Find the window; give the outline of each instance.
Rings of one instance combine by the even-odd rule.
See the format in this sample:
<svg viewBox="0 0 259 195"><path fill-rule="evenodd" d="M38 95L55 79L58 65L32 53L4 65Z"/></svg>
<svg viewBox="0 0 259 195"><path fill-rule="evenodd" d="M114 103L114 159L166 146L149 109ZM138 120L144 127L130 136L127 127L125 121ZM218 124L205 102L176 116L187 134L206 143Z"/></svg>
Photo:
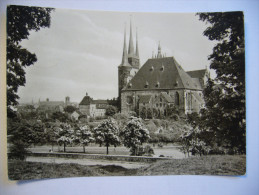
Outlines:
<svg viewBox="0 0 259 195"><path fill-rule="evenodd" d="M126 100L128 104L132 104L133 103L133 99L132 96L127 96L127 100Z"/></svg>
<svg viewBox="0 0 259 195"><path fill-rule="evenodd" d="M179 105L180 101L179 103L180 98L179 97L179 93L177 91L175 94L175 105L179 106Z"/></svg>

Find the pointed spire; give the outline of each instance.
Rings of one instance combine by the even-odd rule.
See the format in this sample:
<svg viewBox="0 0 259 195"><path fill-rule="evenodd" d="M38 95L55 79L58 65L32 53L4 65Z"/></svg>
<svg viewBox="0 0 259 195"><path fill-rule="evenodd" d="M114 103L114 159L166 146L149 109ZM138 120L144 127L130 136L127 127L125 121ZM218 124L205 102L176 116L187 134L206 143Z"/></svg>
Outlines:
<svg viewBox="0 0 259 195"><path fill-rule="evenodd" d="M127 53L126 38L126 24L125 22L124 35L124 43L123 50L122 61L121 65L123 66L124 65L128 65L128 57Z"/></svg>
<svg viewBox="0 0 259 195"><path fill-rule="evenodd" d="M138 38L137 27L136 30L136 53L135 54L137 58L139 58L139 54L138 45Z"/></svg>
<svg viewBox="0 0 259 195"><path fill-rule="evenodd" d="M160 42L159 40L158 51L157 58L161 58L162 57L161 50Z"/></svg>
<svg viewBox="0 0 259 195"><path fill-rule="evenodd" d="M135 56L134 55L134 47L133 43L132 30L132 21L130 17L130 37L129 42L128 55L131 57Z"/></svg>

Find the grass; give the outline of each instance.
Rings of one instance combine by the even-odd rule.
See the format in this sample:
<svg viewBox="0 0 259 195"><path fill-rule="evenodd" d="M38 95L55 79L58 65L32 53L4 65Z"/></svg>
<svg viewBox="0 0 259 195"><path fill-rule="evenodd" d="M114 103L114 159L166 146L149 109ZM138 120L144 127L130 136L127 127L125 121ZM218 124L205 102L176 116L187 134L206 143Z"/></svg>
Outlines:
<svg viewBox="0 0 259 195"><path fill-rule="evenodd" d="M10 180L29 180L33 179L54 178L74 177L103 176L115 176L132 175L136 175L136 169L127 169L123 167L119 166L111 165L103 166L99 165L91 166L87 166L76 164L67 164L65 163L61 164L47 163L33 162L29 162L17 160L9 160L8 165L8 174Z"/></svg>
<svg viewBox="0 0 259 195"><path fill-rule="evenodd" d="M137 175L244 175L246 172L246 155L239 155L235 156L229 155L217 155L213 156L192 157L183 159L176 159L156 162L149 166L138 170Z"/></svg>
<svg viewBox="0 0 259 195"><path fill-rule="evenodd" d="M127 169L123 167L119 166L112 165L100 166L102 165L89 166L74 164L56 164L33 162L29 162L13 160L9 160L8 167L9 179L14 180L25 180L47 178L73 177L92 176L127 176L136 175L140 176L145 175L244 175L246 172L246 155L215 155L213 156L192 157L183 159L175 159L155 162L148 166L138 169Z"/></svg>

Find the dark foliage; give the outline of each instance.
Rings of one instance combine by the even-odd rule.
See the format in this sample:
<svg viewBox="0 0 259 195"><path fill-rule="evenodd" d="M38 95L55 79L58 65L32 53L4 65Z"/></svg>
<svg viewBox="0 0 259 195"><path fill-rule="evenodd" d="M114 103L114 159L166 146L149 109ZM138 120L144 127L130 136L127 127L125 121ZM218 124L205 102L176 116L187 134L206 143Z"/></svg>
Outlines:
<svg viewBox="0 0 259 195"><path fill-rule="evenodd" d="M246 132L245 109L245 58L244 27L244 17L242 12L227 12L223 13L198 13L200 20L205 21L211 25L204 31L204 35L208 37L209 39L219 41L213 49L213 53L208 57L211 61L210 68L214 69L217 75L215 80L209 80L205 89L204 88L204 93L206 108L201 111L201 117L196 117L193 123L194 127L198 125L200 129L206 130L206 132L211 132L213 140L204 139L205 142L210 145L215 145L219 148L222 147L227 149L231 149L236 153L246 153Z"/></svg>
<svg viewBox="0 0 259 195"><path fill-rule="evenodd" d="M115 106L109 105L106 110L105 115L108 116L112 116L117 113L117 108Z"/></svg>
<svg viewBox="0 0 259 195"><path fill-rule="evenodd" d="M35 54L31 53L26 49L21 46L20 43L23 39L28 39L31 30L39 31L41 28L50 27L50 12L53 10L50 8L30 7L24 6L18 6L12 5L7 7L7 111L8 117L15 117L15 113L12 109L12 106L17 106L19 97L17 93L19 86L24 86L26 82L25 74L25 70L24 68L33 64L38 60Z"/></svg>
<svg viewBox="0 0 259 195"><path fill-rule="evenodd" d="M72 113L77 109L73 106L69 105L65 107L64 110L64 111L70 113Z"/></svg>

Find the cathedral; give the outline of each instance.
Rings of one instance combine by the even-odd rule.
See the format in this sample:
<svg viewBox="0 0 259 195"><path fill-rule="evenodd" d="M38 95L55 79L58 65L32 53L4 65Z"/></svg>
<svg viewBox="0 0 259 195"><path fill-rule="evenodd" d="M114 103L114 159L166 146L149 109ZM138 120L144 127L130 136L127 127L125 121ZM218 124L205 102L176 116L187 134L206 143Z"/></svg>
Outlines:
<svg viewBox="0 0 259 195"><path fill-rule="evenodd" d="M136 44L134 48L132 29L132 25L130 22L130 28L129 45L127 50L126 31L126 27L124 31L124 37L122 61L118 68L118 92L119 96L121 113L128 113L132 111L136 112L139 115L144 114L145 117L150 118L154 118L168 115L170 110L174 110L181 115L185 115L194 112L198 112L204 105L204 101L202 91L208 79L209 75L207 69L195 70L186 72L176 60L173 56L169 57L162 53L160 43L158 47L158 52L149 59L140 67L139 51L138 46L138 36L136 32Z"/></svg>

